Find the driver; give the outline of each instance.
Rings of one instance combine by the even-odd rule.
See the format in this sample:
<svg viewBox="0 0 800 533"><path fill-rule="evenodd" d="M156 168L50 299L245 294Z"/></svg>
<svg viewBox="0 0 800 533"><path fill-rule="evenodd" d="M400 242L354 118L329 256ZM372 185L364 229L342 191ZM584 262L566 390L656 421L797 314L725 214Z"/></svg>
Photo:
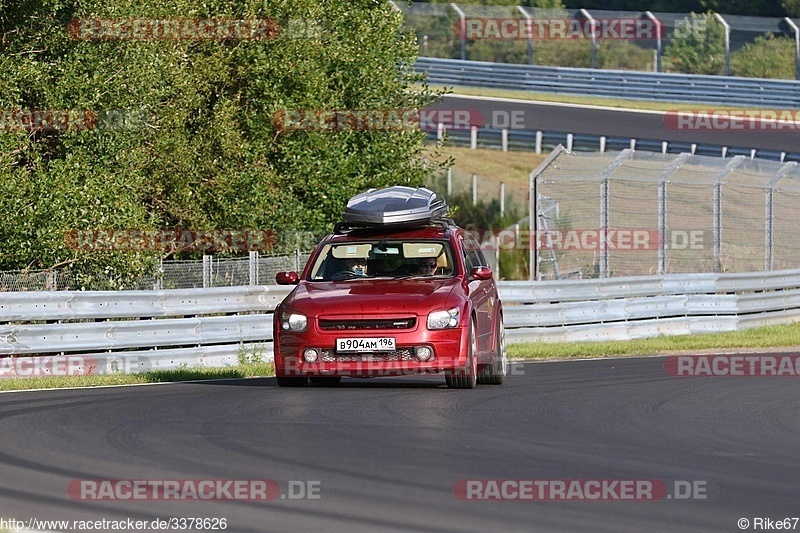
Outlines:
<svg viewBox="0 0 800 533"><path fill-rule="evenodd" d="M437 262L436 258L422 258L419 263L419 270L420 274L425 275L435 275L437 267Z"/></svg>
<svg viewBox="0 0 800 533"><path fill-rule="evenodd" d="M367 258L345 258L345 268L358 276L367 276Z"/></svg>

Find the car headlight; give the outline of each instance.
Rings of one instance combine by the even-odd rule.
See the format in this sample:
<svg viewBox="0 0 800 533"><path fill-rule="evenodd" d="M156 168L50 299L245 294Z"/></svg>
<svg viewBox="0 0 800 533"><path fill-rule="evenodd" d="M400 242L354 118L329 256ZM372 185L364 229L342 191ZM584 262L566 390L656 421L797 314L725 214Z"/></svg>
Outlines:
<svg viewBox="0 0 800 533"><path fill-rule="evenodd" d="M282 310L281 315L281 327L283 331L299 332L303 332L307 330L307 317L301 314L295 313L289 313Z"/></svg>
<svg viewBox="0 0 800 533"><path fill-rule="evenodd" d="M431 312L428 316L427 324L428 329L433 330L451 328L458 326L460 313L459 308L455 307L448 310Z"/></svg>

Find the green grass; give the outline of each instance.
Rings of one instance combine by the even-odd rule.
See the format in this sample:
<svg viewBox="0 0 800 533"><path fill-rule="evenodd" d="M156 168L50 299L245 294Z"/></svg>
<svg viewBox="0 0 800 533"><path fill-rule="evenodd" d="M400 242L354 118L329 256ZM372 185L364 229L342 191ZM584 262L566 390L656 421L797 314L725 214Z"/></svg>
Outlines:
<svg viewBox="0 0 800 533"><path fill-rule="evenodd" d="M532 92L528 91L464 87L453 87L447 86L451 93L457 95L479 96L549 102L596 106L647 110L658 111L687 110L706 108L722 108L765 109L760 107L740 106L731 104L719 105L679 102L655 102L643 100L632 100L587 96ZM445 86L430 85L434 89L441 89Z"/></svg>
<svg viewBox="0 0 800 533"><path fill-rule="evenodd" d="M795 324L764 327L732 332L661 337L627 341L578 342L560 343L538 342L527 342L508 345L508 353L510 358L537 359L578 358L636 355L652 355L691 351L710 350L765 349L783 347L800 347L800 323Z"/></svg>
<svg viewBox="0 0 800 533"><path fill-rule="evenodd" d="M216 368L208 367L184 368L173 370L151 371L139 374L125 374L121 373L83 376L59 376L0 379L0 391L18 390L81 387L92 387L118 385L158 383L199 380L228 379L274 376L274 365L270 363L254 363L252 364L241 364L237 366Z"/></svg>

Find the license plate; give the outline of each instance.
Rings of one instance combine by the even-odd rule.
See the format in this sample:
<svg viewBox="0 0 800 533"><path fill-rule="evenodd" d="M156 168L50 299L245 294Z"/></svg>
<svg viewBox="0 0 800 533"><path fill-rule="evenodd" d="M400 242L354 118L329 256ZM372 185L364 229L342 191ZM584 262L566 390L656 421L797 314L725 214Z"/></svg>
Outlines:
<svg viewBox="0 0 800 533"><path fill-rule="evenodd" d="M336 351L340 353L382 352L395 351L395 338L381 337L377 338L340 338L336 340Z"/></svg>

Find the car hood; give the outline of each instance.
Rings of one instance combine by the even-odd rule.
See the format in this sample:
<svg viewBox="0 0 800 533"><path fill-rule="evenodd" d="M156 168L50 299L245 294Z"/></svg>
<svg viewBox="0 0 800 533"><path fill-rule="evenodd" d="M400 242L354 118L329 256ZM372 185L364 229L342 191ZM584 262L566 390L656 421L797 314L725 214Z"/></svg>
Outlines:
<svg viewBox="0 0 800 533"><path fill-rule="evenodd" d="M301 282L285 300L283 305L307 316L413 314L425 314L436 308L444 308L449 295L458 283L458 278L434 278L402 280L390 279L361 280L330 282Z"/></svg>

